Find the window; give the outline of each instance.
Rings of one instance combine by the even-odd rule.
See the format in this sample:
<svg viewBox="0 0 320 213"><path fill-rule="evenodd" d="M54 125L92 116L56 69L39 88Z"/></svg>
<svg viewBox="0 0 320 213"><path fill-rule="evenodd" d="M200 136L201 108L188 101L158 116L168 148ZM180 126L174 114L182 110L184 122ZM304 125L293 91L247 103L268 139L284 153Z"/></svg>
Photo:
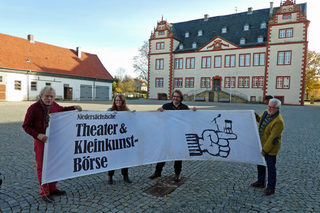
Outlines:
<svg viewBox="0 0 320 213"><path fill-rule="evenodd" d="M244 76L246 77L238 77L238 88L249 88L250 86L250 77L248 76Z"/></svg>
<svg viewBox="0 0 320 213"><path fill-rule="evenodd" d="M215 56L214 59L215 63L214 61L215 64L214 65L215 68L219 68L223 65L221 65L222 63L221 59L223 58L220 56Z"/></svg>
<svg viewBox="0 0 320 213"><path fill-rule="evenodd" d="M47 82L44 84L47 86L51 86L51 83Z"/></svg>
<svg viewBox="0 0 320 213"><path fill-rule="evenodd" d="M262 22L260 25L260 29L265 29L266 27L266 22Z"/></svg>
<svg viewBox="0 0 320 213"><path fill-rule="evenodd" d="M179 47L180 50L184 49L183 48L183 44L180 44Z"/></svg>
<svg viewBox="0 0 320 213"><path fill-rule="evenodd" d="M262 76L253 76L252 79L252 88L263 88L264 81L264 77Z"/></svg>
<svg viewBox="0 0 320 213"><path fill-rule="evenodd" d="M235 88L236 82L236 77L231 77L230 82L230 84L231 88Z"/></svg>
<svg viewBox="0 0 320 213"><path fill-rule="evenodd" d="M164 59L156 59L156 70L163 70L164 68Z"/></svg>
<svg viewBox="0 0 320 213"><path fill-rule="evenodd" d="M164 66L164 60L162 59L156 59L156 70L163 70Z"/></svg>
<svg viewBox="0 0 320 213"><path fill-rule="evenodd" d="M210 81L211 83L210 77L201 77L201 84L200 82L201 88L210 88L211 87L210 84L211 86Z"/></svg>
<svg viewBox="0 0 320 213"><path fill-rule="evenodd" d="M182 88L183 80L182 78L174 78L174 88Z"/></svg>
<svg viewBox="0 0 320 213"><path fill-rule="evenodd" d="M287 29L286 32L286 37L291 38L289 37L293 37L293 28L289 29Z"/></svg>
<svg viewBox="0 0 320 213"><path fill-rule="evenodd" d="M3 83L3 76L0 76L0 83Z"/></svg>
<svg viewBox="0 0 320 213"><path fill-rule="evenodd" d="M201 68L211 68L211 57L209 56L204 56L206 57L202 57L202 61Z"/></svg>
<svg viewBox="0 0 320 213"><path fill-rule="evenodd" d="M175 59L175 69L183 69L183 59L182 58L179 58Z"/></svg>
<svg viewBox="0 0 320 213"><path fill-rule="evenodd" d="M240 40L240 44L245 44L245 38L241 38Z"/></svg>
<svg viewBox="0 0 320 213"><path fill-rule="evenodd" d="M257 39L257 41L258 43L262 43L263 41L263 36L259 36Z"/></svg>
<svg viewBox="0 0 320 213"><path fill-rule="evenodd" d="M250 102L256 102L256 96L250 96Z"/></svg>
<svg viewBox="0 0 320 213"><path fill-rule="evenodd" d="M193 57L189 58L186 58L186 69L194 69L195 67L195 58Z"/></svg>
<svg viewBox="0 0 320 213"><path fill-rule="evenodd" d="M160 31L159 33L158 31L158 35L165 35L165 32L164 31Z"/></svg>
<svg viewBox="0 0 320 213"><path fill-rule="evenodd" d="M202 36L203 34L202 30L198 30L198 36Z"/></svg>
<svg viewBox="0 0 320 213"><path fill-rule="evenodd" d="M156 48L157 50L162 49L164 49L164 42L157 42L156 44Z"/></svg>
<svg viewBox="0 0 320 213"><path fill-rule="evenodd" d="M235 60L236 56L234 55L226 55L225 58L225 67L235 67Z"/></svg>
<svg viewBox="0 0 320 213"><path fill-rule="evenodd" d="M158 88L163 88L163 80L164 82L163 78L156 78L155 81L155 87Z"/></svg>
<svg viewBox="0 0 320 213"><path fill-rule="evenodd" d="M37 91L37 82L33 81L31 81L31 91Z"/></svg>
<svg viewBox="0 0 320 213"><path fill-rule="evenodd" d="M289 51L279 51L278 54L278 60L277 64L280 65L290 65L291 63L291 56L292 54L291 53L293 52Z"/></svg>
<svg viewBox="0 0 320 213"><path fill-rule="evenodd" d="M221 33L227 33L227 27L223 27L221 30Z"/></svg>
<svg viewBox="0 0 320 213"><path fill-rule="evenodd" d="M15 80L14 83L14 89L17 90L21 90L21 81Z"/></svg>
<svg viewBox="0 0 320 213"><path fill-rule="evenodd" d="M194 77L187 77L185 80L185 88L194 88Z"/></svg>
<svg viewBox="0 0 320 213"><path fill-rule="evenodd" d="M224 86L226 88L235 88L236 77L225 77Z"/></svg>
<svg viewBox="0 0 320 213"><path fill-rule="evenodd" d="M279 36L280 40L282 38L289 38L293 37L293 28L287 28L285 29L280 29L279 32Z"/></svg>
<svg viewBox="0 0 320 213"><path fill-rule="evenodd" d="M251 58L251 54L240 54L239 57L239 66L242 67L249 67L251 62L250 63Z"/></svg>
<svg viewBox="0 0 320 213"><path fill-rule="evenodd" d="M265 64L265 53L255 53L253 54L254 60L253 65L256 66L264 66Z"/></svg>
<svg viewBox="0 0 320 213"><path fill-rule="evenodd" d="M186 32L185 34L185 38L188 38L189 36L189 32Z"/></svg>
<svg viewBox="0 0 320 213"><path fill-rule="evenodd" d="M288 76L277 76L276 79L276 89L289 89L290 87L290 77Z"/></svg>
<svg viewBox="0 0 320 213"><path fill-rule="evenodd" d="M291 14L284 14L283 17L283 19L291 19L292 15L291 17Z"/></svg>
<svg viewBox="0 0 320 213"><path fill-rule="evenodd" d="M248 31L249 29L249 25L247 24L245 24L243 28L244 31Z"/></svg>
<svg viewBox="0 0 320 213"><path fill-rule="evenodd" d="M192 48L197 48L197 43L195 42L192 43Z"/></svg>

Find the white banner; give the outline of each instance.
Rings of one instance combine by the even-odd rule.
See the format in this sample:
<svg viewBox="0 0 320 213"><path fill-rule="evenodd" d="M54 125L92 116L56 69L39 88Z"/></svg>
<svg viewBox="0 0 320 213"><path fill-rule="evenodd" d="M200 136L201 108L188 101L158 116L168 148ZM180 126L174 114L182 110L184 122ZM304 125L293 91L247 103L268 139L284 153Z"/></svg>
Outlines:
<svg viewBox="0 0 320 213"><path fill-rule="evenodd" d="M134 112L84 111L80 112L76 111L63 112L51 114L50 122L47 132L49 139L45 146L42 180L42 184L122 168L149 164L163 161L182 160L212 160L242 162L260 165L265 165L265 161L261 154L261 146L253 110L239 110L233 111L219 110L209 110L199 111L183 110L181 111L147 112Z"/></svg>

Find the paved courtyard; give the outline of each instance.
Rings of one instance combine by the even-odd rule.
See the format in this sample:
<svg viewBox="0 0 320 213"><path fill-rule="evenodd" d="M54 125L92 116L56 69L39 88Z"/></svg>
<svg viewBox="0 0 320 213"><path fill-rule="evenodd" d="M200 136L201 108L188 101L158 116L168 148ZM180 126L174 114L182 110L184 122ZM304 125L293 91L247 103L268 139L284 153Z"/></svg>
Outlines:
<svg viewBox="0 0 320 213"><path fill-rule="evenodd" d="M256 180L256 165L213 161L184 161L182 172L186 182L165 197L159 197L143 192L148 188L164 180L173 173L173 162L167 163L160 179L151 180L147 177L153 173L155 164L129 168L129 175L133 182L132 184L125 184L119 171L114 172L115 185L107 185L108 173L104 173L60 181L57 187L67 191L67 196L55 197L55 204L44 203L39 195L34 156L32 138L25 133L21 126L26 111L31 102L0 102L0 171L5 178L0 190L0 212L158 212L320 212L320 105L292 106L282 106L281 111L284 118L286 127L284 132L281 150L277 158L278 183L275 194L267 197L263 195L263 190L249 187L250 183ZM254 109L260 115L267 105L251 104L208 103L186 102L190 106L196 106L201 110L230 109ZM166 102L160 101L137 101L128 101L130 109L139 111L154 110ZM106 110L112 102L78 103L86 110ZM61 105L72 105L76 103L62 101Z"/></svg>

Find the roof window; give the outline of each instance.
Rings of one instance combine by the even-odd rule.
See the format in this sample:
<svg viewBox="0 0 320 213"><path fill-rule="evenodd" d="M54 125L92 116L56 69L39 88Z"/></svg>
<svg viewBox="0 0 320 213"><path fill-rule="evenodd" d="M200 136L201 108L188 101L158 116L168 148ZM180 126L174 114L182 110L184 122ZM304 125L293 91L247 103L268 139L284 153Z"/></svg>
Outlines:
<svg viewBox="0 0 320 213"><path fill-rule="evenodd" d="M189 32L185 32L185 38L188 38L189 36Z"/></svg>
<svg viewBox="0 0 320 213"><path fill-rule="evenodd" d="M183 44L180 44L179 47L180 50L184 49L183 48Z"/></svg>
<svg viewBox="0 0 320 213"><path fill-rule="evenodd" d="M249 24L245 24L243 28L244 31L248 31L249 29Z"/></svg>
<svg viewBox="0 0 320 213"><path fill-rule="evenodd" d="M262 43L264 39L263 40L263 36L259 36L257 39L258 44L259 43Z"/></svg>
<svg viewBox="0 0 320 213"><path fill-rule="evenodd" d="M227 27L223 27L221 30L221 33L226 33L227 31Z"/></svg>
<svg viewBox="0 0 320 213"><path fill-rule="evenodd" d="M192 48L197 48L197 43L195 42L192 43Z"/></svg>
<svg viewBox="0 0 320 213"><path fill-rule="evenodd" d="M266 22L262 22L260 25L260 29L265 29L266 27Z"/></svg>
<svg viewBox="0 0 320 213"><path fill-rule="evenodd" d="M203 34L202 30L198 30L198 36L202 36Z"/></svg>
<svg viewBox="0 0 320 213"><path fill-rule="evenodd" d="M246 42L245 38L241 38L240 40L240 44L245 44L245 40Z"/></svg>

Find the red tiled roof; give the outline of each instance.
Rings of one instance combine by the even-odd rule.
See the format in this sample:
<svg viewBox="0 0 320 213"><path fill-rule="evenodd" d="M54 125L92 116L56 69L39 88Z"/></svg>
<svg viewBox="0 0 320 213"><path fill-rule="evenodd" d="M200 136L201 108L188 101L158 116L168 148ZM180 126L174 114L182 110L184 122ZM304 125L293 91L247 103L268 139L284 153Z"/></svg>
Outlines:
<svg viewBox="0 0 320 213"><path fill-rule="evenodd" d="M55 46L35 41L34 43L30 43L28 39L20 38L0 33L0 67L4 68L28 70L41 72L45 72L63 74L75 76L114 80L110 74L105 68L97 56L97 55L84 52L83 51L79 59L75 50ZM31 62L27 62L28 59Z"/></svg>

